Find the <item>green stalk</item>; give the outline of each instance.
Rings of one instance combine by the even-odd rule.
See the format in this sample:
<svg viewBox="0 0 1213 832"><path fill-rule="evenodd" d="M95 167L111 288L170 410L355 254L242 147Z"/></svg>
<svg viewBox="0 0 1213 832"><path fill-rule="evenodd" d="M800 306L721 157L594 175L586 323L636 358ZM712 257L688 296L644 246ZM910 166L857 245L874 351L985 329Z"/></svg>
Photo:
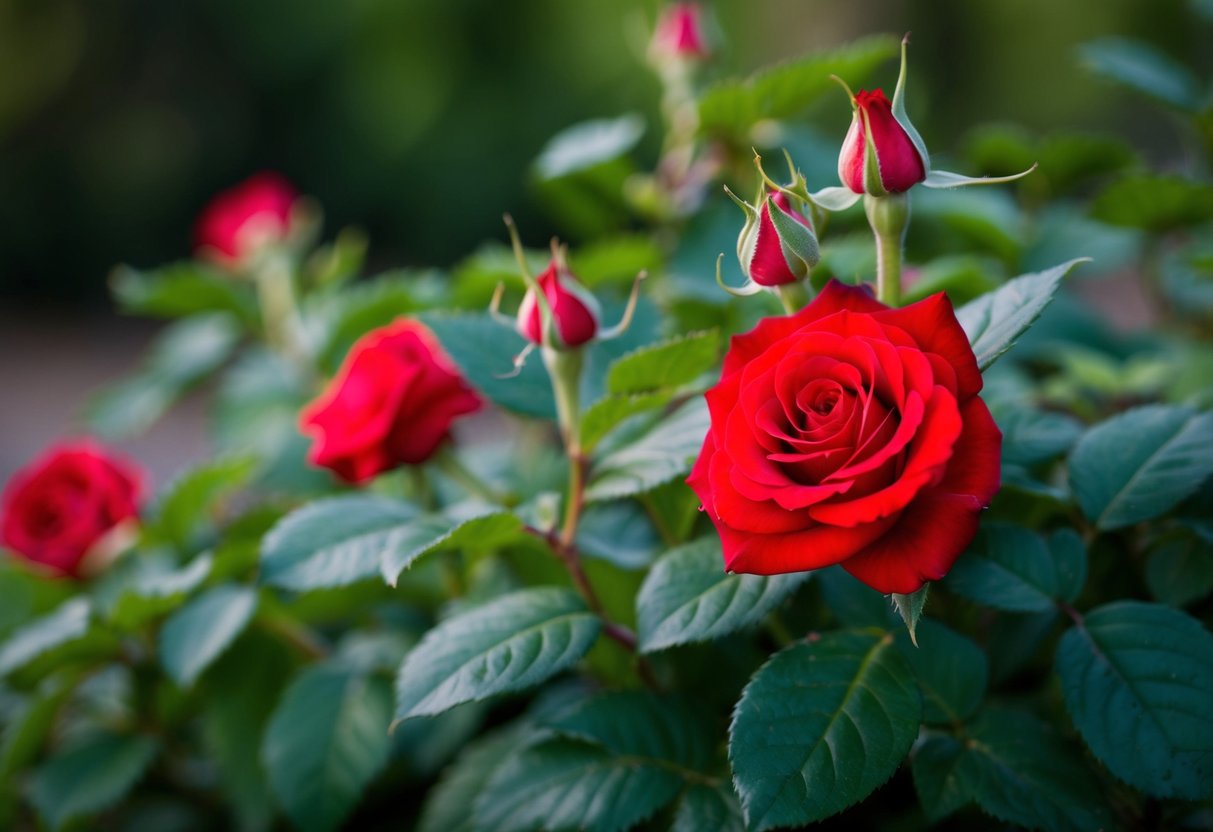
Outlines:
<svg viewBox="0 0 1213 832"><path fill-rule="evenodd" d="M864 195L865 212L875 237L877 261L877 298L886 305L895 307L901 304L901 271L904 243L910 215L910 205L909 192L884 196Z"/></svg>

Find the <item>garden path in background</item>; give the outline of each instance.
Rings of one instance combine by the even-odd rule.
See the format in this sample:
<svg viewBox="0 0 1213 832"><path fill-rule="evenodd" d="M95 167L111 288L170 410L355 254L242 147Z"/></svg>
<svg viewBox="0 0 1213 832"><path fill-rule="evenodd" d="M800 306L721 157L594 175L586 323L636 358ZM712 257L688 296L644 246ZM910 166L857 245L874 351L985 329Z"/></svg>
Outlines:
<svg viewBox="0 0 1213 832"><path fill-rule="evenodd" d="M52 443L64 437L77 437L85 434L81 412L90 395L137 369L160 323L103 313L81 314L37 312L12 306L0 309L0 487L9 480L11 474ZM206 431L206 392L196 392L177 405L169 415L142 435L109 443L137 460L150 471L154 485L161 485L188 464L207 458L209 447Z"/></svg>

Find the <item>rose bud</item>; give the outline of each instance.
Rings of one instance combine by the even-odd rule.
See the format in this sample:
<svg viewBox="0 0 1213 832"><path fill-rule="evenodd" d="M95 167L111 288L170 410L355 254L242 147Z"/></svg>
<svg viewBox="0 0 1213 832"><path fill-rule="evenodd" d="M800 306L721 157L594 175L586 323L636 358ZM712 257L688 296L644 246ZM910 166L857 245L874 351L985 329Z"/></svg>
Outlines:
<svg viewBox="0 0 1213 832"><path fill-rule="evenodd" d="M120 552L132 537L145 476L139 468L89 440L53 447L12 476L0 500L0 543L31 563L42 565L55 574L79 578L95 572Z"/></svg>
<svg viewBox="0 0 1213 832"><path fill-rule="evenodd" d="M861 89L855 97L853 119L839 157L839 174L842 182L854 192L881 195L903 192L926 178L926 166L923 158L910 135L894 115L891 103L880 88L870 92Z"/></svg>
<svg viewBox="0 0 1213 832"><path fill-rule="evenodd" d="M655 30L651 48L653 55L659 59L671 59L702 60L708 57L710 53L704 33L703 12L699 2L676 2L665 7L662 11Z"/></svg>
<svg viewBox="0 0 1213 832"><path fill-rule="evenodd" d="M535 279L543 293L554 324L555 346L565 348L578 347L593 339L598 334L600 315L599 306L593 295L580 285L563 264L554 258L547 269ZM528 289L518 309L516 324L518 332L535 345L544 345L543 316L534 289Z"/></svg>
<svg viewBox="0 0 1213 832"><path fill-rule="evenodd" d="M469 387L429 329L415 320L400 320L365 335L354 344L338 372L321 395L302 410L299 428L315 440L307 458L313 465L329 468L348 483L361 483L382 472L401 465L423 463L447 440L453 420L481 408L481 399Z"/></svg>
<svg viewBox="0 0 1213 832"><path fill-rule="evenodd" d="M262 248L286 238L292 227L292 212L299 198L297 191L284 177L272 172L262 172L215 196L204 208L197 221L195 229L195 251L198 256L233 270L244 265Z"/></svg>
<svg viewBox="0 0 1213 832"><path fill-rule="evenodd" d="M765 196L757 211L747 210L747 222L738 238L738 254L743 272L758 285L770 287L792 283L804 279L819 259L819 251L810 220L792 206L790 198L782 191Z"/></svg>
<svg viewBox="0 0 1213 832"><path fill-rule="evenodd" d="M751 332L733 337L718 383L706 394L711 423L688 481L720 535L727 570L766 575L819 569L836 564L878 592L908 594L944 576L976 535L981 510L991 502L1000 484L1001 434L979 394L984 384L974 353L946 295L940 293L903 308L886 307L865 290L831 281L809 305L789 316L765 318Z"/></svg>

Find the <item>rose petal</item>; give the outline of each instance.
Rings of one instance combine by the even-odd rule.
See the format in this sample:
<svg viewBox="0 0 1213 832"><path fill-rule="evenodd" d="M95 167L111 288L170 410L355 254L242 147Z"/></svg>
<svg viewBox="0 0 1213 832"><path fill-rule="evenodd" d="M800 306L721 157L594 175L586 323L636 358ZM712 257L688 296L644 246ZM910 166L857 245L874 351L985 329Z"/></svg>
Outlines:
<svg viewBox="0 0 1213 832"><path fill-rule="evenodd" d="M952 304L945 293L941 292L905 307L885 310L875 315L878 319L904 330L923 351L940 355L956 372L958 385L957 394L962 401L975 395L982 389L983 383L968 337L956 319Z"/></svg>
<svg viewBox="0 0 1213 832"><path fill-rule="evenodd" d="M719 521L715 523L721 537L726 569L732 572L767 575L818 569L841 562L885 533L897 521L890 519L856 528L843 528L821 525L784 534L756 534L733 528Z"/></svg>

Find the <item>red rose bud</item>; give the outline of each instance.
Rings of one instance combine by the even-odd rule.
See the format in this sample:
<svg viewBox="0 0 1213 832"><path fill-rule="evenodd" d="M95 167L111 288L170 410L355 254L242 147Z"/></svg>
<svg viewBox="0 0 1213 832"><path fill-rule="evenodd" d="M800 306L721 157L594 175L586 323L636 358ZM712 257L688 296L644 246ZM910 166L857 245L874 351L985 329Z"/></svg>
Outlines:
<svg viewBox="0 0 1213 832"><path fill-rule="evenodd" d="M975 536L982 508L991 502L1000 484L1001 434L979 394L983 381L973 351L946 295L940 293L903 308L886 307L862 289L831 281L809 305L792 315L763 319L751 332L734 337L724 358L721 379L706 395L711 423L688 482L720 534L727 570L765 575L812 570L837 564L879 592L908 594L944 576Z"/></svg>
<svg viewBox="0 0 1213 832"><path fill-rule="evenodd" d="M600 315L597 300L574 279L570 273L553 260L548 268L535 280L543 292L554 323L555 334L560 343L556 345L567 348L577 347L593 339L598 332ZM517 315L517 329L530 343L543 346L543 316L533 289L529 289L522 300Z"/></svg>
<svg viewBox="0 0 1213 832"><path fill-rule="evenodd" d="M703 12L699 2L678 2L666 6L661 12L653 38L652 51L657 57L699 60L707 58L710 53L704 33Z"/></svg>
<svg viewBox="0 0 1213 832"><path fill-rule="evenodd" d="M481 399L471 390L430 331L417 321L401 320L364 335L352 347L343 364L324 392L301 412L300 429L315 440L307 459L317 466L329 468L348 483L360 483L384 471L405 464L419 464L428 459L448 436L453 420L481 408Z"/></svg>
<svg viewBox="0 0 1213 832"><path fill-rule="evenodd" d="M12 477L0 498L0 543L28 561L47 567L54 573L79 578L94 571L118 552L137 515L137 508L143 489L144 475L140 469L93 442L83 441L51 448Z"/></svg>
<svg viewBox="0 0 1213 832"><path fill-rule="evenodd" d="M839 175L844 185L854 192L879 196L904 192L927 177L926 162L911 136L894 115L891 103L881 90L870 91L860 90L855 97L853 119L839 156Z"/></svg>
<svg viewBox="0 0 1213 832"><path fill-rule="evenodd" d="M776 192L765 197L756 213L746 205L748 220L738 240L738 254L744 273L758 285L770 287L784 285L804 279L819 259L819 250L810 220L794 208L788 196L782 192ZM776 208L772 213L772 202Z"/></svg>
<svg viewBox="0 0 1213 832"><path fill-rule="evenodd" d="M259 248L285 238L290 231L292 210L299 197L298 193L286 179L276 173L264 172L253 176L236 186L218 194L204 208L197 221L195 229L195 251L201 257L231 268L243 265Z"/></svg>

